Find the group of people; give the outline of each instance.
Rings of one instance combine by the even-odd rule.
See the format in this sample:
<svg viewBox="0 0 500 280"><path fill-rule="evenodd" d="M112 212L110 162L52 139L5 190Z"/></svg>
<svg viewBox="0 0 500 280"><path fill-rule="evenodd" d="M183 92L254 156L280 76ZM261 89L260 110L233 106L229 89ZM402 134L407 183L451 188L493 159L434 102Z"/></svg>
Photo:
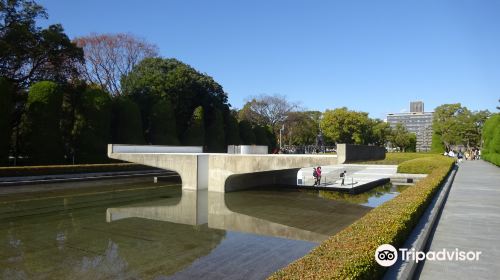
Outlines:
<svg viewBox="0 0 500 280"><path fill-rule="evenodd" d="M313 168L314 186L320 186L321 182L322 171L321 170L321 166L319 166ZM345 169L344 171L340 173L341 185L342 186L344 186L344 183L347 171Z"/></svg>
<svg viewBox="0 0 500 280"><path fill-rule="evenodd" d="M321 176L322 172L321 170L321 166L318 166L313 168L314 185L315 186L319 186L321 183Z"/></svg>
<svg viewBox="0 0 500 280"><path fill-rule="evenodd" d="M448 152L445 151L443 155L455 158L457 158L458 163L462 162L464 158L467 160L479 160L481 157L481 151L478 149L473 149L469 150L466 150L463 154L462 151L454 152L456 151L451 150Z"/></svg>

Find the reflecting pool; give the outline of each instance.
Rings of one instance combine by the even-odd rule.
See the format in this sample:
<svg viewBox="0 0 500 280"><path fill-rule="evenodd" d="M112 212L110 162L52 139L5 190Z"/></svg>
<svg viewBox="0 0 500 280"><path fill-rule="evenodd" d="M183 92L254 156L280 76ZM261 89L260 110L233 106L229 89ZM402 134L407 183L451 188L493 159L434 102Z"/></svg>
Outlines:
<svg viewBox="0 0 500 280"><path fill-rule="evenodd" d="M53 189L43 192L0 195L0 277L6 279L241 279L263 279L273 272L306 254L320 242L344 228L366 214L374 204L373 199L388 199L389 191L381 195L373 194L364 203L334 197L321 192L316 193L267 188L228 193L211 193L204 191L183 191L178 183L168 182L154 184L145 179L117 180L113 183L92 182L92 187Z"/></svg>

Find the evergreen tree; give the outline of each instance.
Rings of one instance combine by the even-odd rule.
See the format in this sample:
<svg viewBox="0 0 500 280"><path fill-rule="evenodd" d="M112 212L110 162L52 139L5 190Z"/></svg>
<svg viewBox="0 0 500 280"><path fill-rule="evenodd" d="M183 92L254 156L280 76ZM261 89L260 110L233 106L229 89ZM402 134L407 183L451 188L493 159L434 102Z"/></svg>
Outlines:
<svg viewBox="0 0 500 280"><path fill-rule="evenodd" d="M83 93L81 97L81 103L79 107L76 111L73 133L75 141L75 158L77 163L95 163L108 161L107 154L107 144L111 142L111 101L109 93L97 88L88 88Z"/></svg>
<svg viewBox="0 0 500 280"><path fill-rule="evenodd" d="M270 146L269 145L269 140L266 132L266 128L262 126L258 125L255 125L253 129L253 130L255 137L255 141L256 145Z"/></svg>
<svg viewBox="0 0 500 280"><path fill-rule="evenodd" d="M226 152L225 142L225 138L224 123L223 119L222 114L219 110L215 109L213 112L213 116L211 124L207 127L206 140L208 151L213 152Z"/></svg>
<svg viewBox="0 0 500 280"><path fill-rule="evenodd" d="M152 144L157 145L179 145L176 127L176 122L173 109L171 102L167 99L162 99L154 105L151 110L151 114L149 122L150 127L149 132L150 139Z"/></svg>
<svg viewBox="0 0 500 280"><path fill-rule="evenodd" d="M239 145L240 143L240 139L238 122L236 118L230 113L229 112L226 116L225 121L225 128L226 144L229 145Z"/></svg>
<svg viewBox="0 0 500 280"><path fill-rule="evenodd" d="M112 117L112 137L113 143L120 144L145 144L143 133L140 110L137 105L126 97L118 97L113 100Z"/></svg>
<svg viewBox="0 0 500 280"><path fill-rule="evenodd" d="M184 145L191 146L204 146L205 142L204 116L204 110L202 106L198 106L193 112L192 116L187 129L184 134Z"/></svg>
<svg viewBox="0 0 500 280"><path fill-rule="evenodd" d="M7 165L10 147L10 141L12 132L11 121L13 104L12 100L14 89L12 83L5 78L0 77L0 166Z"/></svg>
<svg viewBox="0 0 500 280"><path fill-rule="evenodd" d="M62 136L60 127L62 100L62 93L57 84L48 81L44 81L33 84L30 88L26 105L26 111L23 121L23 129L24 148L31 164L55 164L64 162L64 149L62 141Z"/></svg>
<svg viewBox="0 0 500 280"><path fill-rule="evenodd" d="M256 143L256 137L254 133L251 125L250 122L246 121L247 120L243 120L239 123L240 143L240 144L245 145L255 145Z"/></svg>

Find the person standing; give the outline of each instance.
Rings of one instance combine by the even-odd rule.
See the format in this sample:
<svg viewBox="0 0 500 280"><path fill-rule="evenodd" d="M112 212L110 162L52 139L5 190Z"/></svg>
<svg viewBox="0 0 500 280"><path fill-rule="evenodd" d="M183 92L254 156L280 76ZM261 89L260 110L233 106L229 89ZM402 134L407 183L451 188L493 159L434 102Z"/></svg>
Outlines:
<svg viewBox="0 0 500 280"><path fill-rule="evenodd" d="M346 174L346 170L344 170L344 171L340 173L341 182L341 186L344 186L344 182Z"/></svg>
<svg viewBox="0 0 500 280"><path fill-rule="evenodd" d="M321 183L321 176L322 172L321 170L321 166L318 166L316 169L317 174L316 183L319 187Z"/></svg>
<svg viewBox="0 0 500 280"><path fill-rule="evenodd" d="M313 168L313 172L314 182L314 186L316 185L317 181L317 177L318 175L317 170L314 166Z"/></svg>

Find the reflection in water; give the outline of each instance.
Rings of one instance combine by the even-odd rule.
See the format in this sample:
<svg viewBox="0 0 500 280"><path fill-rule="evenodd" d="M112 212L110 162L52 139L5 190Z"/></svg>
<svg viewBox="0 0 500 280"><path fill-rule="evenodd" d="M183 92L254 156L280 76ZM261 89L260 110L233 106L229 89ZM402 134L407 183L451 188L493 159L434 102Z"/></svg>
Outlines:
<svg viewBox="0 0 500 280"><path fill-rule="evenodd" d="M390 200L410 186L406 185L394 185L391 183L387 183L387 184L377 187L363 193L357 194L353 194L337 192L319 191L319 196L325 198L337 201L349 202L350 203L362 205L370 207L376 207L381 204L389 200Z"/></svg>
<svg viewBox="0 0 500 280"><path fill-rule="evenodd" d="M182 191L180 186L161 186L143 183L118 190L96 192L58 195L54 193L41 197L0 200L0 279L30 279L34 278L61 279L145 279L168 277L176 279L190 279L201 278L210 279L230 278L261 279L305 254L321 241L350 224L369 211L369 207L338 201L333 201L304 192L263 189L229 193L217 193Z"/></svg>
<svg viewBox="0 0 500 280"><path fill-rule="evenodd" d="M152 278L158 275L170 275L188 266L195 260L210 253L221 241L226 233L221 230L208 229L207 225L193 226L134 218L107 223L104 214L109 206L118 207L134 201L157 199L164 197L180 200L180 186L140 190L133 190L134 195L125 200L124 194L114 196L114 199L102 199L92 194L61 198L50 197L45 200L37 198L31 202L26 201L2 203L3 208L0 212L0 228L0 279L137 279ZM17 208L23 216L13 217L12 211ZM67 210L62 209L66 201ZM105 197L112 197L108 193Z"/></svg>
<svg viewBox="0 0 500 280"><path fill-rule="evenodd" d="M227 193L183 190L181 199L179 203L173 204L171 199L165 199L144 203L128 205L127 207L111 208L107 209L107 218L108 222L134 217L194 225L208 222L209 228L243 232L255 234L316 242L321 242L361 217L368 212L371 208L340 202L333 202L317 197L308 196L296 191L256 190Z"/></svg>

